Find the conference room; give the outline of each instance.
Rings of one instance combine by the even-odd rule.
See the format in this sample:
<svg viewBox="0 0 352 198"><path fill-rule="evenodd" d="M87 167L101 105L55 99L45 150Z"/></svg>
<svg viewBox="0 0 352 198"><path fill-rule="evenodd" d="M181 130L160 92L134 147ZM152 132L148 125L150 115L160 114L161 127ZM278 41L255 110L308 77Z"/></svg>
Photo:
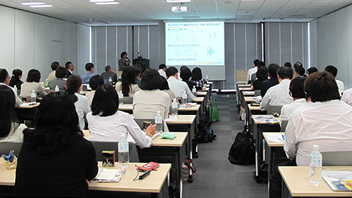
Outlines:
<svg viewBox="0 0 352 198"><path fill-rule="evenodd" d="M22 69L24 80L30 69L38 69L41 73L41 81L45 81L51 70L51 62L57 61L63 66L69 60L74 66L73 74L82 76L86 73L85 64L91 62L95 64L93 74L102 74L108 64L115 71L119 71L120 54L125 51L132 63L140 55L150 68L157 69L163 62L167 67L174 66L179 69L183 65L187 65L191 70L195 67L200 67L205 78L212 82L212 96L218 100L221 121L212 125L218 136L217 142L210 144L201 144L199 150L199 159L193 159L198 169L193 178L194 182L183 185L183 197L206 196L225 191L224 197L240 197L244 194L257 197L267 196L267 185L257 184L252 177L253 166L241 166L229 164L227 159L228 151L238 131L243 131L243 123L237 119L237 112L228 111L222 114L221 105L237 105L235 101L226 99L227 94L231 100L237 87L238 73L253 68L253 60L258 59L263 60L265 64L276 63L281 66L286 62L301 62L306 70L312 66L322 70L328 65L335 65L339 71L336 78L345 83L345 90L351 88L349 52L352 51L350 36L352 32L351 18L352 0L284 0L194 0L190 1L154 0L126 0L101 3L87 0L62 1L46 0L36 5L28 5L29 1L13 0L0 0L0 68L4 68L11 73L15 69ZM247 185L240 190L240 181L234 182L222 181L224 175L242 178ZM224 169L216 176L215 166L203 172L204 164L219 160L219 169ZM214 160L206 152L212 152L222 150L222 155L217 155ZM208 175L214 175L206 182L200 181ZM220 146L221 140L225 140L224 146ZM230 186L236 186L236 190L231 190ZM259 189L257 193L252 189ZM215 178L212 182L208 181Z"/></svg>

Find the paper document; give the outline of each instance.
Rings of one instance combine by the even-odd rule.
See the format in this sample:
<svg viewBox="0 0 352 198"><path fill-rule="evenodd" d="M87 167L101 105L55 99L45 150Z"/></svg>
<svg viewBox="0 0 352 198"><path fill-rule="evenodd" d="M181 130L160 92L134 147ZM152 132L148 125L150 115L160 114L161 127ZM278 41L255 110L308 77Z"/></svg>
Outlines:
<svg viewBox="0 0 352 198"><path fill-rule="evenodd" d="M285 141L284 137L285 139L285 135L280 133L272 133L268 134L267 132L266 137L266 139L270 142L285 142L284 139Z"/></svg>
<svg viewBox="0 0 352 198"><path fill-rule="evenodd" d="M322 175L325 181L332 190L337 191L352 191L352 171L322 171Z"/></svg>
<svg viewBox="0 0 352 198"><path fill-rule="evenodd" d="M123 176L125 172L125 170L123 169L99 168L98 174L97 175L92 181L92 182L105 183L103 182L110 183L118 183L121 179Z"/></svg>

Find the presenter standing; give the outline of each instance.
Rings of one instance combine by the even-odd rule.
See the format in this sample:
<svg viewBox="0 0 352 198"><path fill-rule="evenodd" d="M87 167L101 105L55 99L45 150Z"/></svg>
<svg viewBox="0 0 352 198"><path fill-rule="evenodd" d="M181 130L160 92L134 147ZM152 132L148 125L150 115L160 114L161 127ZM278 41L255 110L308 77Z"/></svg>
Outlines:
<svg viewBox="0 0 352 198"><path fill-rule="evenodd" d="M130 61L128 57L126 56L128 56L127 52L122 52L121 54L121 58L118 62L119 67L119 71L122 71L126 68L130 66Z"/></svg>

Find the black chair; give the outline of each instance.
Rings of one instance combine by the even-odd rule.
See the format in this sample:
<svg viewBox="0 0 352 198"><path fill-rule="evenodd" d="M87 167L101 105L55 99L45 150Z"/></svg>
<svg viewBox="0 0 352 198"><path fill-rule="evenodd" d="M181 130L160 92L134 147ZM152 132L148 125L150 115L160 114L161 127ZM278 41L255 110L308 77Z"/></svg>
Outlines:
<svg viewBox="0 0 352 198"><path fill-rule="evenodd" d="M323 162L322 161L323 166L352 166L352 151L339 151L335 152L321 152L322 156Z"/></svg>
<svg viewBox="0 0 352 198"><path fill-rule="evenodd" d="M95 148L97 159L97 161L101 161L102 159L102 151L115 151L115 161L118 161L118 142L105 142L91 141L93 145ZM129 142L129 161L132 162L140 162L138 152L135 144L131 142Z"/></svg>

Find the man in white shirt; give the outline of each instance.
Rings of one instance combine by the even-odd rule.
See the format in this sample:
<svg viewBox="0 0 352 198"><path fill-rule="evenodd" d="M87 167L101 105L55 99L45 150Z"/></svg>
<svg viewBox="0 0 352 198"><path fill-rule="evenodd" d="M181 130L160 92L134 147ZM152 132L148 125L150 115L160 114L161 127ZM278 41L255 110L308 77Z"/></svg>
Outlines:
<svg viewBox="0 0 352 198"><path fill-rule="evenodd" d="M289 94L289 85L293 75L293 71L290 67L283 66L278 69L277 73L279 84L276 85L272 87L270 87L264 96L260 105L260 110L262 111L266 111L268 106L282 106L289 103L294 102L292 98Z"/></svg>
<svg viewBox="0 0 352 198"><path fill-rule="evenodd" d="M342 81L338 80L336 80L336 78L338 70L337 68L331 65L329 65L325 67L325 71L326 71L333 75L336 81L340 95L341 96L344 92L344 83Z"/></svg>
<svg viewBox="0 0 352 198"><path fill-rule="evenodd" d="M293 102L289 104L283 105L281 111L280 122L282 121L286 121L290 118L292 113L299 107L303 105L307 104L305 97L304 88L304 83L306 79L306 77L302 76L298 76L291 81L289 89L290 91L290 95L293 99Z"/></svg>
<svg viewBox="0 0 352 198"><path fill-rule="evenodd" d="M165 70L166 72L166 65L164 64L160 64L159 67L159 71L158 69L159 74L165 78L166 79L167 78L166 75Z"/></svg>
<svg viewBox="0 0 352 198"><path fill-rule="evenodd" d="M167 80L171 91L175 94L176 97L182 97L184 91L186 92L187 96L187 101L190 102L194 100L194 97L187 84L184 82L180 80L178 80L178 70L174 67L170 67L166 69Z"/></svg>
<svg viewBox="0 0 352 198"><path fill-rule="evenodd" d="M258 69L258 67L257 67L259 62L261 61L257 59L253 61L254 66L253 64L254 67L249 69L247 75L247 82L248 84L252 83L250 82L251 80L252 74L256 73Z"/></svg>
<svg viewBox="0 0 352 198"><path fill-rule="evenodd" d="M9 87L13 91L15 98L15 107L19 107L22 103L22 102L18 96L16 92L13 88L9 86L10 78L10 77L6 69L0 69L0 85L3 85Z"/></svg>
<svg viewBox="0 0 352 198"><path fill-rule="evenodd" d="M350 89L349 89L345 91L344 92L342 96L341 101L345 102L346 103L351 106L352 106L352 88Z"/></svg>

